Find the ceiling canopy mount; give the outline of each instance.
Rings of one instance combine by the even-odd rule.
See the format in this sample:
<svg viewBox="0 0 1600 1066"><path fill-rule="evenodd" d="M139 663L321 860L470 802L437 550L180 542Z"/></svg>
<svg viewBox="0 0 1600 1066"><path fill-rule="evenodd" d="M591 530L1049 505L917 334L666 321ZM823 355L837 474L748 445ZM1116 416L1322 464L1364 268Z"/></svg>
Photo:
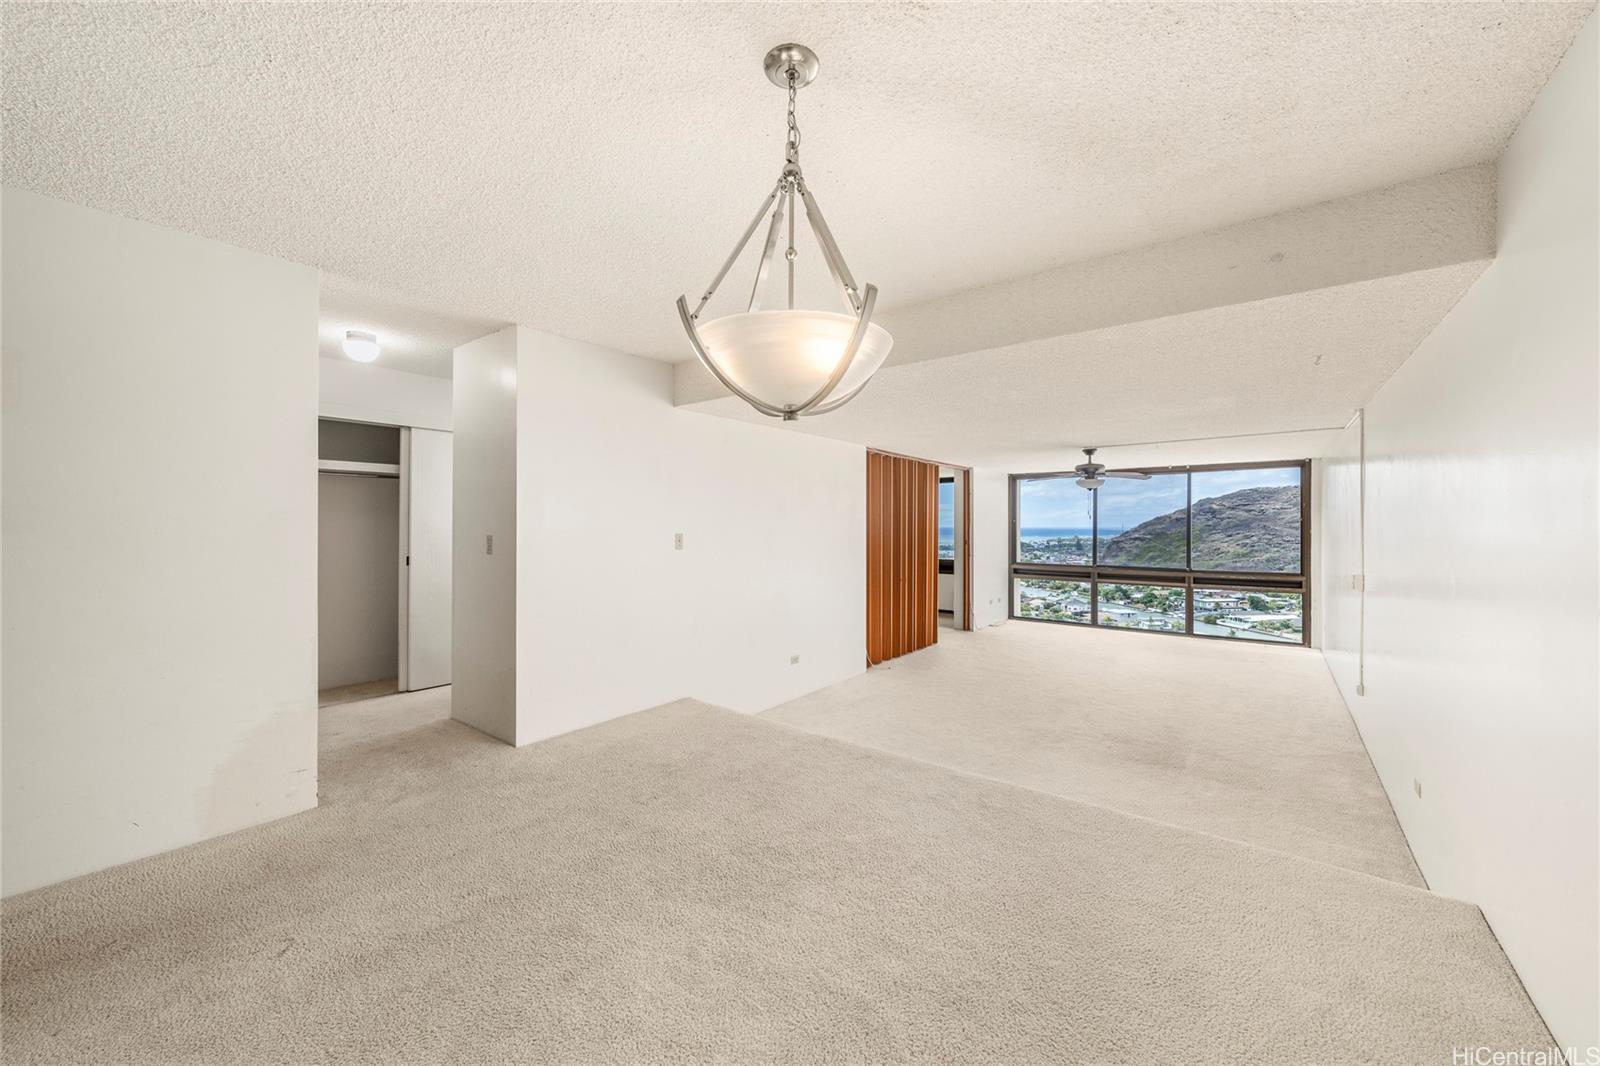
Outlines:
<svg viewBox="0 0 1600 1066"><path fill-rule="evenodd" d="M802 88L814 81L820 68L820 62L815 52L802 44L789 43L776 46L767 53L763 63L767 78L779 87L787 90L789 82L789 71L794 69L796 88Z"/></svg>

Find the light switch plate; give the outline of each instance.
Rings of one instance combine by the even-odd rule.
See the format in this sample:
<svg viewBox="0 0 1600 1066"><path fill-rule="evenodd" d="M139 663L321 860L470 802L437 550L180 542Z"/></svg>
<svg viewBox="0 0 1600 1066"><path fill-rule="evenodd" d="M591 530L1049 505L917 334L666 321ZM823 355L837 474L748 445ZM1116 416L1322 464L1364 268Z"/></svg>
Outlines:
<svg viewBox="0 0 1600 1066"><path fill-rule="evenodd" d="M674 546L675 550L683 550L684 546L684 534L680 532L674 534Z"/></svg>

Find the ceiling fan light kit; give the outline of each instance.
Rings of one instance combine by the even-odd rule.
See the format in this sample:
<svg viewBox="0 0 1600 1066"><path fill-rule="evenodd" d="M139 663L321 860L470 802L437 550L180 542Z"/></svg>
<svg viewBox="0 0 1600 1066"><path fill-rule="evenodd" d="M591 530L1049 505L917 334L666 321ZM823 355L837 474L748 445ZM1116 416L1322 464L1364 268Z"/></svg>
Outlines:
<svg viewBox="0 0 1600 1066"><path fill-rule="evenodd" d="M1104 465L1094 462L1094 454L1098 448L1083 448L1087 460L1074 468L1074 473L1078 474L1076 484L1080 487L1092 492L1103 486L1107 478L1134 480L1150 480L1151 474L1130 470L1122 471L1108 470Z"/></svg>
<svg viewBox="0 0 1600 1066"><path fill-rule="evenodd" d="M787 421L832 412L859 394L886 358L894 342L887 331L872 322L878 292L873 284L858 287L805 180L798 159L800 136L794 113L797 91L814 81L821 64L810 48L790 42L769 50L763 63L767 78L788 92L788 127L784 165L775 185L692 312L684 295L677 300L678 314L697 358L724 387L761 413ZM843 303L843 313L795 308L795 207L798 198ZM746 311L702 322L700 315L770 210L771 216ZM787 303L783 308L768 310L761 308L774 256L786 224Z"/></svg>

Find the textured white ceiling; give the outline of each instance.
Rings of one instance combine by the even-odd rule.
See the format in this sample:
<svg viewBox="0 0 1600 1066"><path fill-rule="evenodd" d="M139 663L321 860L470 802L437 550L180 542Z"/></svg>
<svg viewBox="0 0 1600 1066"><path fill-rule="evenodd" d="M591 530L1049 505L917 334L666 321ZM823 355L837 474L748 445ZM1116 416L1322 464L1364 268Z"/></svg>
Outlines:
<svg viewBox="0 0 1600 1066"><path fill-rule="evenodd" d="M800 100L806 169L857 276L880 285L887 308L1494 158L1592 4L1403 3L953 5L4 4L4 174L9 183L291 258L421 304L477 319L513 321L659 358L685 358L670 303L706 282L777 172L782 134L783 95L763 80L758 60L771 44L797 38L819 50L823 76Z"/></svg>
<svg viewBox="0 0 1600 1066"><path fill-rule="evenodd" d="M783 431L814 433L944 462L1021 471L1070 469L1082 447L1141 445L1169 441L1208 442L1176 448L1115 447L1104 460L1113 463L1176 463L1317 456L1325 437L1297 432L1341 427L1419 344L1489 264L1485 259L1039 340L957 357L913 362L881 370L861 396L835 413L784 425ZM776 425L731 396L688 405L689 409Z"/></svg>
<svg viewBox="0 0 1600 1066"><path fill-rule="evenodd" d="M505 327L505 322L440 313L417 307L360 283L323 274L320 287L319 350L322 357L343 360L342 341L347 330L363 330L376 334L382 351L375 365L395 370L446 378L452 377L453 348Z"/></svg>

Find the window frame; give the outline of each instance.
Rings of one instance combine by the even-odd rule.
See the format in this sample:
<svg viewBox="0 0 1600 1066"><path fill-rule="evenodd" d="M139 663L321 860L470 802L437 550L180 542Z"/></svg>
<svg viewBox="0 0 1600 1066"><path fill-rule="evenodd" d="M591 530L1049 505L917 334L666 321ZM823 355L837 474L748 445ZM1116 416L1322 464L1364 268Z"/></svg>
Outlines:
<svg viewBox="0 0 1600 1066"><path fill-rule="evenodd" d="M1313 637L1311 527L1312 467L1310 459L1262 462L1126 468L1149 474L1185 474L1187 483L1185 568L1161 568L1087 564L1019 562L1020 535L1019 516L1020 483L1027 481L1078 477L1074 471L1055 471L1009 475L1008 619L1079 627L1086 623L1030 617L1018 614L1016 581L1020 578L1088 582L1091 608L1089 627L1209 640L1248 641L1257 646L1309 647ZM1298 573L1193 569L1193 473L1293 468L1300 470L1300 545ZM1197 589L1246 591L1259 590L1299 593L1303 612L1300 643L1200 633L1194 632L1194 602ZM1099 624L1099 585L1103 581L1108 584L1139 584L1183 587L1186 593L1185 625L1182 632L1129 629ZM1093 501L1091 560L1099 560L1099 493Z"/></svg>

